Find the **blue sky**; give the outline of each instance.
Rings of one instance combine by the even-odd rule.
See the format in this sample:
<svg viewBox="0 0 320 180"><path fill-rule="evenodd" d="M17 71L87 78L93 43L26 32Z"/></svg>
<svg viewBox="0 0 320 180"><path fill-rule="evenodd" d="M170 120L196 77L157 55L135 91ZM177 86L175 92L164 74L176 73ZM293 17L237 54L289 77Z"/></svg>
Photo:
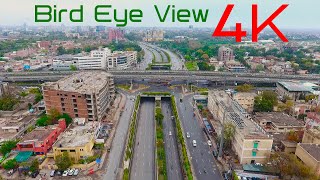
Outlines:
<svg viewBox="0 0 320 180"><path fill-rule="evenodd" d="M102 4L110 4L118 10L119 15L123 16L123 10L127 8L132 9L136 8L143 10L144 15L142 23L129 23L128 26L145 26L154 27L158 26L167 27L185 27L193 24L196 27L212 27L217 24L227 4L235 4L235 7L227 24L227 26L234 26L235 22L242 22L244 27L251 27L251 4L259 4L259 22L263 21L266 18L282 4L289 3L289 7L275 20L276 25L281 28L293 28L306 29L311 28L316 29L320 29L320 0L169 0L108 0L110 1L102 0L1 0L0 13L0 25L19 25L26 23L29 25L47 25L34 23L34 6L37 4L48 4L52 5L56 4L60 8L78 8L80 4L84 5L84 14L85 22L80 24L71 23L67 22L67 17L63 18L65 25L102 25L94 21L94 6ZM164 23L160 23L153 5L158 5L163 12L164 12L167 5L175 5L176 9L182 8L187 9L209 9L209 15L207 23L196 23L192 22L188 23L174 23L168 22ZM103 24L103 25L110 26L115 26L114 23ZM58 25L60 23L52 23Z"/></svg>

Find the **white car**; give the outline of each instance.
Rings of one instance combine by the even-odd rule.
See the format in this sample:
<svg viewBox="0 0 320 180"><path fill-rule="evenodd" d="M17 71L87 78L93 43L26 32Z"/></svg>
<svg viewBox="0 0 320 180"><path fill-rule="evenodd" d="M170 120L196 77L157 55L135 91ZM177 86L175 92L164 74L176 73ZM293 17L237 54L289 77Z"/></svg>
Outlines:
<svg viewBox="0 0 320 180"><path fill-rule="evenodd" d="M55 170L52 170L50 174L50 177L54 177L55 173Z"/></svg>
<svg viewBox="0 0 320 180"><path fill-rule="evenodd" d="M73 172L73 176L77 176L79 173L79 169L75 169L74 174Z"/></svg>
<svg viewBox="0 0 320 180"><path fill-rule="evenodd" d="M192 143L193 143L193 147L196 147L197 146L196 141L197 140L193 140Z"/></svg>
<svg viewBox="0 0 320 180"><path fill-rule="evenodd" d="M69 176L72 176L75 170L76 169L71 169L68 173Z"/></svg>
<svg viewBox="0 0 320 180"><path fill-rule="evenodd" d="M190 138L191 137L189 132L187 132L186 135L187 138Z"/></svg>
<svg viewBox="0 0 320 180"><path fill-rule="evenodd" d="M171 130L170 132L169 130L169 136L173 135L172 134Z"/></svg>
<svg viewBox="0 0 320 180"><path fill-rule="evenodd" d="M66 177L64 176L68 176L69 170L70 169L68 169L64 171L62 175L62 176Z"/></svg>
<svg viewBox="0 0 320 180"><path fill-rule="evenodd" d="M212 143L209 139L207 142L210 147L212 146Z"/></svg>

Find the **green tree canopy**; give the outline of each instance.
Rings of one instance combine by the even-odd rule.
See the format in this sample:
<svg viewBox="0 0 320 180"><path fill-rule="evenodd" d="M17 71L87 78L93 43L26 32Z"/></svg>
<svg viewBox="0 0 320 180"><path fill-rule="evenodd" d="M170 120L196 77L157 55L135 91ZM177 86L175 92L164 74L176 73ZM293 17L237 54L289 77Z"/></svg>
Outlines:
<svg viewBox="0 0 320 180"><path fill-rule="evenodd" d="M1 146L0 148L0 152L3 156L10 152L10 151L16 147L17 141L10 140L8 141L4 141Z"/></svg>
<svg viewBox="0 0 320 180"><path fill-rule="evenodd" d="M263 91L262 94L256 97L255 96L254 105L254 110L258 112L269 112L273 111L273 107L278 104L277 94L275 92L271 91Z"/></svg>
<svg viewBox="0 0 320 180"><path fill-rule="evenodd" d="M63 152L63 154L62 155L58 155L56 158L55 163L58 167L59 170L65 170L67 169L73 164L71 158L69 156L68 152Z"/></svg>
<svg viewBox="0 0 320 180"><path fill-rule="evenodd" d="M12 159L8 160L2 164L2 167L7 170L10 170L16 168L18 165L17 161L15 159Z"/></svg>
<svg viewBox="0 0 320 180"><path fill-rule="evenodd" d="M254 87L252 85L248 84L244 84L242 85L238 85L235 89L236 91L241 92L248 92L252 91Z"/></svg>

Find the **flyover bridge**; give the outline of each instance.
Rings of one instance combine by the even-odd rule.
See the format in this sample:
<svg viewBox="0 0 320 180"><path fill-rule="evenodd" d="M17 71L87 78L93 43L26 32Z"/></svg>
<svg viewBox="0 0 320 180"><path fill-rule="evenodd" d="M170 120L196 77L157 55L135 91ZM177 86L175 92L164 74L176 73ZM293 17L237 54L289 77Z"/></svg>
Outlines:
<svg viewBox="0 0 320 180"><path fill-rule="evenodd" d="M113 71L106 71L113 74L115 80L152 80L179 81L190 81L204 80L216 82L224 81L235 82L245 82L268 83L273 83L281 81L307 81L316 83L320 83L320 75L286 75L276 74L254 73L243 73L221 72L190 71L149 71L130 70L128 71L119 71L111 70ZM20 82L43 81L55 81L60 79L66 76L78 72L76 71L36 71L34 72L24 72L4 73L0 73L0 81L13 82Z"/></svg>

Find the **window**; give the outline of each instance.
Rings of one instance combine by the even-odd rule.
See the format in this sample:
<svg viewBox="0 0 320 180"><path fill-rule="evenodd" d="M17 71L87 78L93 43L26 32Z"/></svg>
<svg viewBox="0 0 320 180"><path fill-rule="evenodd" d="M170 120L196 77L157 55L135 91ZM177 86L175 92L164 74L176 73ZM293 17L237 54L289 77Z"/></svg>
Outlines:
<svg viewBox="0 0 320 180"><path fill-rule="evenodd" d="M80 151L83 151L83 149L80 149Z"/></svg>
<svg viewBox="0 0 320 180"><path fill-rule="evenodd" d="M255 157L256 157L257 152L256 151L252 151L252 156Z"/></svg>
<svg viewBox="0 0 320 180"><path fill-rule="evenodd" d="M67 150L61 150L61 152L67 152Z"/></svg>
<svg viewBox="0 0 320 180"><path fill-rule="evenodd" d="M75 117L79 117L79 115L77 114L75 114Z"/></svg>
<svg viewBox="0 0 320 180"><path fill-rule="evenodd" d="M75 97L75 95L72 95L72 97Z"/></svg>
<svg viewBox="0 0 320 180"><path fill-rule="evenodd" d="M64 104L66 103L61 103L62 106L66 105Z"/></svg>
<svg viewBox="0 0 320 180"><path fill-rule="evenodd" d="M76 109L74 109L74 112L78 112L78 110Z"/></svg>
<svg viewBox="0 0 320 180"><path fill-rule="evenodd" d="M61 98L61 101L64 101L64 98Z"/></svg>
<svg viewBox="0 0 320 180"><path fill-rule="evenodd" d="M257 149L258 147L258 142L254 142L253 148Z"/></svg>
<svg viewBox="0 0 320 180"><path fill-rule="evenodd" d="M75 99L73 99L73 102L77 102L77 100Z"/></svg>
<svg viewBox="0 0 320 180"><path fill-rule="evenodd" d="M74 104L74 108L77 108L77 104Z"/></svg>
<svg viewBox="0 0 320 180"><path fill-rule="evenodd" d="M66 111L66 109L64 108L62 108L62 111Z"/></svg>
<svg viewBox="0 0 320 180"><path fill-rule="evenodd" d="M70 150L70 152L75 152L75 150Z"/></svg>

